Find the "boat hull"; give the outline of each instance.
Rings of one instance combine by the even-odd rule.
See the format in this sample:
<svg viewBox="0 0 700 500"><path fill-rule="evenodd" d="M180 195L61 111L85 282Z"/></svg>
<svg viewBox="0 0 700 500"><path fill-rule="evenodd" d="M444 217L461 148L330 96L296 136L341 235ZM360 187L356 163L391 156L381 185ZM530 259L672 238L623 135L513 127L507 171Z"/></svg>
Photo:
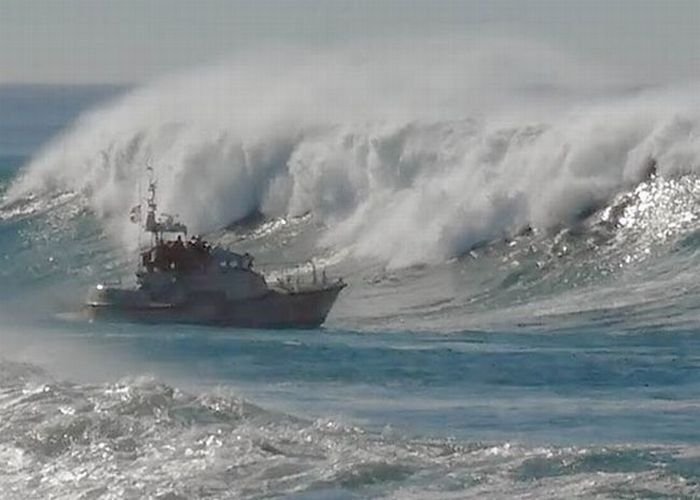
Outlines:
<svg viewBox="0 0 700 500"><path fill-rule="evenodd" d="M91 300L85 305L84 312L90 320L127 321L150 323L176 323L249 328L315 328L323 324L338 295L345 285L338 284L322 288L291 292L271 290L261 297L238 300L227 300L215 294L197 296L180 303L159 303L141 300L140 290L120 290L112 289L109 300Z"/></svg>

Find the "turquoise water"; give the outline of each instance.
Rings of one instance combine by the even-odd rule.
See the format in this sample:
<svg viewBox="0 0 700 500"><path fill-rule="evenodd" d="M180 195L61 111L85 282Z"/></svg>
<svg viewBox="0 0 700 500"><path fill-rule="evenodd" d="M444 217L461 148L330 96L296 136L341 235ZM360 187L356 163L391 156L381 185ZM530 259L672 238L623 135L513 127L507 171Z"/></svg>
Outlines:
<svg viewBox="0 0 700 500"><path fill-rule="evenodd" d="M133 254L111 233L109 216L84 200L92 194L59 189L13 199L6 195L0 210L1 341L0 363L0 487L4 498L369 498L675 498L700 496L700 433L697 426L700 384L696 270L699 261L693 175L645 178L610 197L585 221L557 232L526 233L473 245L466 252L425 263L399 266L357 254L340 254L323 238L326 223L314 214L275 219L209 231L211 240L256 254L258 266L273 274L312 254L349 282L323 329L270 331L84 322L74 315L88 286L101 279L130 279ZM41 149L85 109L125 91L42 90L41 106L27 107L36 88L0 90L0 114L3 129L14 131L16 139L0 143L0 180L5 191L42 159ZM625 215L611 224L604 211L617 208Z"/></svg>

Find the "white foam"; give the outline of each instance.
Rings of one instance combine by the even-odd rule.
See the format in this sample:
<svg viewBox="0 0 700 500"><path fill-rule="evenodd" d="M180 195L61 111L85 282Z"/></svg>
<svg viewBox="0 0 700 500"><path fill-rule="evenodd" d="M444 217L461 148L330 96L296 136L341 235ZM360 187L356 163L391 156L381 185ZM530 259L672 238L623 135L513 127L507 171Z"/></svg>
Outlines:
<svg viewBox="0 0 700 500"><path fill-rule="evenodd" d="M641 179L647 158L655 157L663 174L695 171L699 152L697 96L680 88L620 94L618 76L578 61L548 47L515 40L430 40L317 51L287 50L253 54L230 62L157 81L83 117L32 161L8 192L8 202L59 191L83 192L97 215L126 242L135 240L126 214L137 201L145 164L152 161L157 173L162 209L180 215L195 233L213 230L258 210L272 217L300 216L308 212L328 227L318 244L347 249L352 256L377 258L393 267L440 260L460 253L478 241L501 237L528 225L544 229L570 223L580 212L604 202Z"/></svg>

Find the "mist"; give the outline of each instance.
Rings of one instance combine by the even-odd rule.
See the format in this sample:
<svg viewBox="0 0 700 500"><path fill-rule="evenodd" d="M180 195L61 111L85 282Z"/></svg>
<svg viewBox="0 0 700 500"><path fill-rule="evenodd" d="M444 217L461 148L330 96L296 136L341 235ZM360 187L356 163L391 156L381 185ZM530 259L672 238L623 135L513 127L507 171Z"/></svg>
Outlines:
<svg viewBox="0 0 700 500"><path fill-rule="evenodd" d="M310 213L325 230L316 245L362 258L371 257L394 267L438 261L457 255L479 241L504 237L528 226L543 230L573 223L581 212L603 203L641 180L649 157L657 159L662 175L694 171L698 155L696 99L687 88L669 87L641 88L614 71L539 43L516 38L453 39L430 38L348 45L326 49L257 50L219 63L160 78L84 115L32 159L6 196L4 207L29 204L37 210L69 192L81 197L119 244L133 245L135 226L128 225L128 211L143 194L145 165L154 165L161 209L178 215L195 232L207 232L230 224L258 210L268 217L294 217Z"/></svg>

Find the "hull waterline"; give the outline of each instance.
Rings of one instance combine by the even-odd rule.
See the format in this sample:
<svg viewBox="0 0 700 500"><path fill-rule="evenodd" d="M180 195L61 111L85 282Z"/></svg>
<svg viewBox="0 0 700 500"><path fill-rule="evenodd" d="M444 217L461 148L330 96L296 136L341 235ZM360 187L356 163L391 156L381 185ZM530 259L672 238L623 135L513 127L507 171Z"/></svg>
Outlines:
<svg viewBox="0 0 700 500"><path fill-rule="evenodd" d="M230 327L259 328L317 328L323 323L345 284L325 288L294 292L281 292L273 290L258 298L231 301L213 296L205 296L181 304L159 303L152 302L140 303L127 300L119 301L92 301L85 304L84 312L90 320L125 321L152 323L175 323Z"/></svg>

